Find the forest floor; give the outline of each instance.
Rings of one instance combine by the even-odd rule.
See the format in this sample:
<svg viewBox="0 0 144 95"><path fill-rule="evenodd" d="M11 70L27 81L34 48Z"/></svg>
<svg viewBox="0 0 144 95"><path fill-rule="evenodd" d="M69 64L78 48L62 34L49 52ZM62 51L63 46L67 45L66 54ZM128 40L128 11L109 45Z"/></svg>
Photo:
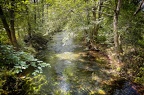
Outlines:
<svg viewBox="0 0 144 95"><path fill-rule="evenodd" d="M107 48L106 46L100 45L96 45L101 49L92 49L94 48L87 50L86 54L87 52L87 56L89 56L90 60L96 61L97 62L101 64L102 67L103 66L105 68L111 70L109 71L115 75L113 76L118 76L119 74L120 69L123 67L123 62L119 61L115 56L116 56L116 53L114 53L114 49L112 48ZM104 64L102 66L101 62L102 63ZM94 46L96 47L95 44Z"/></svg>
<svg viewBox="0 0 144 95"><path fill-rule="evenodd" d="M100 67L105 69L105 71L112 77L108 80L107 80L103 82L107 85L113 85L113 83L116 87L116 83L114 82L119 82L119 79L121 82L121 78L123 81L123 79L129 81L132 85L132 89L133 87L136 91L140 93L140 95L144 95L144 86L140 84L138 84L133 81L129 80L127 76L124 75L126 74L122 75L124 72L123 73L123 68L125 68L125 64L127 63L118 60L116 57L116 53L114 52L114 48L107 48L107 46L103 45L105 46L101 45L94 45L94 47L97 46L101 49L99 50L95 50L91 49L93 50L89 49L86 53L88 54L86 55L90 57L90 60L96 61L96 62L101 65L98 66L102 66ZM110 92L112 90L111 88ZM122 86L121 83L120 85Z"/></svg>

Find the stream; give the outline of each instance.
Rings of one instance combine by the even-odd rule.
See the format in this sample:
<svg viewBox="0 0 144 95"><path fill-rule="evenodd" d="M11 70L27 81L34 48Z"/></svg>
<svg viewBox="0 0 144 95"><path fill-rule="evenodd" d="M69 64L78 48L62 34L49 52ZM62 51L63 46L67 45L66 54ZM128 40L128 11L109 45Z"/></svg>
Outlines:
<svg viewBox="0 0 144 95"><path fill-rule="evenodd" d="M50 64L51 66L51 68L44 68L43 72L42 74L47 77L46 78L47 82L42 86L41 90L40 95L108 95L107 92L110 89L105 85L105 81L110 79L110 76L108 71L100 67L99 63L98 63L94 61L90 61L86 54L85 53L85 47L84 47L80 44L78 44L82 42L76 42L71 35L73 35L72 33L64 32L58 32L52 36L52 40L48 42L47 49L43 51L41 51L38 55L39 58L44 61ZM121 94L113 94L116 95L123 95Z"/></svg>

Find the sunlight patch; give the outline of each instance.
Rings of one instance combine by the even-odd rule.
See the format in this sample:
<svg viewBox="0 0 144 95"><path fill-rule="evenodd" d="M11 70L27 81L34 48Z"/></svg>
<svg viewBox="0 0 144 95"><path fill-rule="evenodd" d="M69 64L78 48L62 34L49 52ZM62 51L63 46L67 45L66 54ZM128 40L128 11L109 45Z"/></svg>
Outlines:
<svg viewBox="0 0 144 95"><path fill-rule="evenodd" d="M103 95L105 95L106 94L104 90L100 89L98 90L98 94Z"/></svg>
<svg viewBox="0 0 144 95"><path fill-rule="evenodd" d="M79 58L80 56L81 55L71 52L63 52L65 53L58 54L55 56L61 59L68 60L75 60Z"/></svg>

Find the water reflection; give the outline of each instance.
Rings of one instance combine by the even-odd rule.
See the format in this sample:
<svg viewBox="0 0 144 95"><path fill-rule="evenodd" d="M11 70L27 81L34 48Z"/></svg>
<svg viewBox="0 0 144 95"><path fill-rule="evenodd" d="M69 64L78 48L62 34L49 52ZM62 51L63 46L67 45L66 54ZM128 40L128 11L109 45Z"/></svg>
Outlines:
<svg viewBox="0 0 144 95"><path fill-rule="evenodd" d="M40 58L50 64L51 64L51 68L45 68L43 74L47 77L48 83L48 84L44 86L42 92L43 90L44 95L90 95L98 93L102 95L106 94L105 93L105 92L102 88L103 75L101 76L102 73L98 66L96 62L87 60L84 53L83 52L83 48L75 43L74 44L73 38L64 32L59 32L61 33L58 33L53 36L53 40L48 43L48 48L46 51L42 51L40 55L39 53Z"/></svg>

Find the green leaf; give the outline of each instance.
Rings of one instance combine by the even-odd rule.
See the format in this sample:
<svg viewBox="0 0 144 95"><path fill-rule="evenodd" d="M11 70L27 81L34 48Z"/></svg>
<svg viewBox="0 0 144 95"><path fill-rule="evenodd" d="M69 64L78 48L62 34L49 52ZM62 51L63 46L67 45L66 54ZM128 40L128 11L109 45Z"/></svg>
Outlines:
<svg viewBox="0 0 144 95"><path fill-rule="evenodd" d="M27 67L26 66L22 66L22 69L26 69Z"/></svg>
<svg viewBox="0 0 144 95"><path fill-rule="evenodd" d="M35 62L31 62L31 64L30 65L34 67L37 67Z"/></svg>
<svg viewBox="0 0 144 95"><path fill-rule="evenodd" d="M40 67L37 68L40 70L42 70L42 68Z"/></svg>
<svg viewBox="0 0 144 95"><path fill-rule="evenodd" d="M37 61L38 63L42 63L44 61Z"/></svg>
<svg viewBox="0 0 144 95"><path fill-rule="evenodd" d="M13 66L16 68L21 68L21 66Z"/></svg>
<svg viewBox="0 0 144 95"><path fill-rule="evenodd" d="M39 70L35 70L34 72L39 73Z"/></svg>
<svg viewBox="0 0 144 95"><path fill-rule="evenodd" d="M38 65L42 66L40 67L45 67L49 65L46 63L42 63Z"/></svg>

